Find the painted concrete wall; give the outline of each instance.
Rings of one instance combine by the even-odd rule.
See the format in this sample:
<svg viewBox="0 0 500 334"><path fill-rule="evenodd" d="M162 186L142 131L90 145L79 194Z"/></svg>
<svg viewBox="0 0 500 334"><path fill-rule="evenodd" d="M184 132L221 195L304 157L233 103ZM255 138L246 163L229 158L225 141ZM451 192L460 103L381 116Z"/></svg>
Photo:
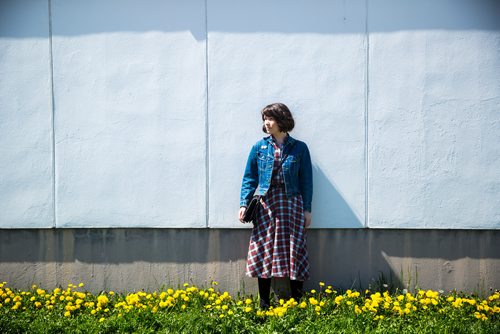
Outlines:
<svg viewBox="0 0 500 334"><path fill-rule="evenodd" d="M260 130L259 110L270 102L281 101L289 105L298 123L293 135L307 142L313 158L315 189L313 208L314 228L405 228L496 229L500 228L500 20L499 1L358 1L229 1L225 0L153 1L97 1L0 1L0 228L59 227L195 227L242 228L235 218L243 169L251 144L264 134Z"/></svg>
<svg viewBox="0 0 500 334"><path fill-rule="evenodd" d="M121 1L86 1L52 1L52 17L55 109L56 227L140 226L159 227L205 227L205 112L206 106L205 39L205 13L202 1L154 1L150 6L141 1L130 1L124 7Z"/></svg>
<svg viewBox="0 0 500 334"><path fill-rule="evenodd" d="M51 227L54 221L54 198L53 193L54 177L52 159L52 128L50 65L49 21L47 3L42 1L20 2L9 2L1 1L0 6L0 213L0 227Z"/></svg>
<svg viewBox="0 0 500 334"><path fill-rule="evenodd" d="M244 276L247 249L250 231L237 229L69 229L32 229L0 230L0 280L8 282L9 286L24 289L36 284L50 289L62 285L84 283L86 288L92 291L113 290L117 291L156 290L166 286L176 286L185 282L207 286L214 280L220 283L218 288L234 293L244 290L248 293L257 293L256 280ZM466 291L485 294L500 288L500 230L479 231L450 230L372 229L311 229L308 236L311 265L311 280L306 283L306 289L317 288L317 282L322 281L342 289L354 288L363 290L368 287L384 289L384 283L392 287ZM287 281L277 281L276 288L285 290Z"/></svg>

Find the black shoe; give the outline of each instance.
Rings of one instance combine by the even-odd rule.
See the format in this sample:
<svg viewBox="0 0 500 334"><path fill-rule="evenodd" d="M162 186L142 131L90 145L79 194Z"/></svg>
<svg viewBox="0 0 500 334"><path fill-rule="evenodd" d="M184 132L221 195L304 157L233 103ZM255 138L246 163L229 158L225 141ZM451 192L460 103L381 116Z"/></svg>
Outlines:
<svg viewBox="0 0 500 334"><path fill-rule="evenodd" d="M260 308L263 310L268 310L270 307L270 302L263 299L260 299Z"/></svg>

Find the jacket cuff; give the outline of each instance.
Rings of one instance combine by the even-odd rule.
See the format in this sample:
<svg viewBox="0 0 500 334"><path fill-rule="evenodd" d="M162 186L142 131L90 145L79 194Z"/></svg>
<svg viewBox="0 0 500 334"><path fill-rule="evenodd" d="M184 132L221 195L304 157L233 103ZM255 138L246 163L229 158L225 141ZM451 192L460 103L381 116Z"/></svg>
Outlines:
<svg viewBox="0 0 500 334"><path fill-rule="evenodd" d="M303 210L304 208L304 212L305 211L311 212L311 205L304 205Z"/></svg>
<svg viewBox="0 0 500 334"><path fill-rule="evenodd" d="M246 202L248 201L242 200L240 202L240 207L247 207L248 203Z"/></svg>

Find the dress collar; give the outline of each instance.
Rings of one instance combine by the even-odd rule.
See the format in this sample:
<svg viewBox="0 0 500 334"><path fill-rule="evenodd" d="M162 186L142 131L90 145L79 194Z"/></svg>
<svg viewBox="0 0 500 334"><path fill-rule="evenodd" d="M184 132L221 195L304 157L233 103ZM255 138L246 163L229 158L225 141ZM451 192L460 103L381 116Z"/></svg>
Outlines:
<svg viewBox="0 0 500 334"><path fill-rule="evenodd" d="M293 137L288 134L284 141L282 148L283 146L283 148L294 143L296 141ZM274 142L274 140L272 136L270 135L264 138L269 144L273 144Z"/></svg>

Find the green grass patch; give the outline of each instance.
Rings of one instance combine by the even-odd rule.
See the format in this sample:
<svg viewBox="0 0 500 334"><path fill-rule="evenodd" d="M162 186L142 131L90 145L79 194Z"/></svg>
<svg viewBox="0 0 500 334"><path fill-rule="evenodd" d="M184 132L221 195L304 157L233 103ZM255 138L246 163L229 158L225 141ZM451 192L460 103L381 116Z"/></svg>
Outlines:
<svg viewBox="0 0 500 334"><path fill-rule="evenodd" d="M28 291L10 289L5 283L0 283L0 333L309 333L500 333L500 293L496 292L483 299L476 296L453 292L445 294L429 290L418 290L413 293L402 291L390 292L352 291L338 292L322 283L316 291L311 289L302 300L278 300L269 311L258 309L258 300L244 296L233 297L229 293L218 290L215 284L211 287L203 288L186 284L181 288L150 292L116 293L110 291L94 294L85 291L82 283L78 286L70 284L66 289L59 288L49 291L34 286Z"/></svg>

